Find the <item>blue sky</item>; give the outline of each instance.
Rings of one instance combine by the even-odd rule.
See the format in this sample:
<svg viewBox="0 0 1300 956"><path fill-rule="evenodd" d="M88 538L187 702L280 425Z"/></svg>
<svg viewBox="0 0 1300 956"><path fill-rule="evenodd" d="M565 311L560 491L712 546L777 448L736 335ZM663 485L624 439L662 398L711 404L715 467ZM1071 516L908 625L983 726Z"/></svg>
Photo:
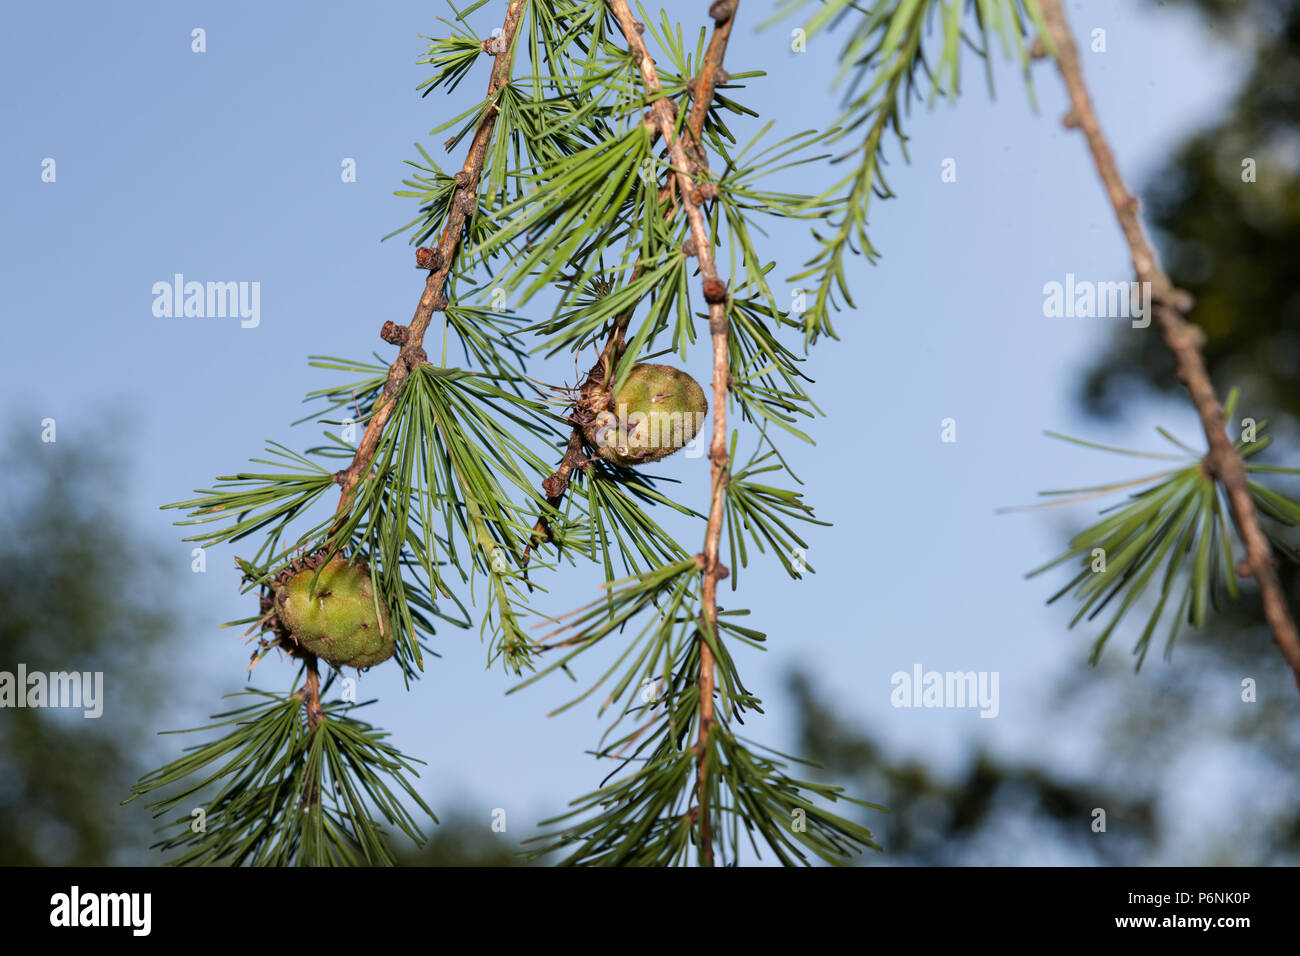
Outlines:
<svg viewBox="0 0 1300 956"><path fill-rule="evenodd" d="M228 545L209 552L207 574L190 572L190 546L159 507L238 469L271 438L303 449L320 436L310 425L292 428L303 394L338 380L307 365L306 355L391 355L376 333L385 320L408 322L422 286L404 239L378 240L414 215L413 201L394 197L417 139L434 152L429 131L481 93L478 73L453 97L419 98L421 35L439 32L437 4L137 3L14 6L0 41L3 218L0 245L8 302L0 360L9 408L30 421L34 454L58 454L39 442L39 420L56 418L61 440L97 430L126 445L133 464L123 505L143 533L175 554L171 587L189 604L191 626L175 638L191 658L190 706L175 722L192 724L243 683L248 650L218 623L246 615ZM825 417L812 427L817 446L790 448L807 497L834 527L812 529L808 559L818 573L795 584L770 560L746 569L723 605L750 608L772 649L740 654L741 671L769 708L751 733L780 748L792 742L782 678L794 665L810 671L836 707L895 750L953 769L978 745L1068 766L1089 748L1090 726L1052 727L1050 694L1056 674L1085 666L1090 635L1066 631L1067 608L1042 606L1060 580L1024 582L1022 574L1058 553L1074 513L994 515L999 506L1030 502L1039 490L1116 477L1116 461L1043 438L1046 427L1118 443L1151 445L1156 422L1195 442L1200 429L1185 404L1133 406L1110 426L1083 418L1075 403L1079 372L1116 331L1114 320L1044 318L1041 287L1070 273L1093 280L1129 279L1128 256L1079 134L1063 130L1060 79L1046 62L1033 71L1039 111L1032 110L1016 68L997 63L997 100L990 99L979 64L967 57L962 100L911 111L908 166L892 144L889 177L898 199L873 205L870 232L884 259L850 267L858 308L837 318L840 341L822 341L807 363ZM428 764L421 785L436 809L462 802L487 825L492 808L506 807L512 837L596 785L604 773L585 753L604 730L591 706L544 718L571 690L557 679L506 697L512 682L487 664L477 633L444 631L433 642L441 656L409 695L392 667L364 674L360 693L381 697L368 716ZM1106 29L1107 52L1083 54L1095 102L1129 183L1137 189L1174 144L1221 111L1240 78L1240 60L1182 12L1129 3L1068 3L1077 34ZM743 4L727 67L768 71L740 95L783 135L832 123L835 38L813 38L805 54L790 53L786 29L755 30L760 4ZM972 711L891 708L891 673L924 669L1000 672L1000 715L984 721ZM261 323L154 317L152 286L173 277L261 283ZM559 613L592 597L600 573L580 565L547 582L546 611ZM778 224L765 250L788 275L814 250L804 224ZM704 506L708 468L678 456L654 471L683 481L677 496ZM292 678L288 663L259 666L257 686L280 689ZM685 366L708 383L703 340ZM494 2L473 21L485 35L502 5ZM957 442L940 442L942 419L957 420ZM940 182L941 162L956 159L957 182ZM206 30L206 53L190 52L193 28ZM357 182L341 182L343 159L356 159ZM44 158L56 160L57 181L41 182ZM555 379L572 378L564 361L545 367ZM672 16L703 6L669 4Z"/></svg>

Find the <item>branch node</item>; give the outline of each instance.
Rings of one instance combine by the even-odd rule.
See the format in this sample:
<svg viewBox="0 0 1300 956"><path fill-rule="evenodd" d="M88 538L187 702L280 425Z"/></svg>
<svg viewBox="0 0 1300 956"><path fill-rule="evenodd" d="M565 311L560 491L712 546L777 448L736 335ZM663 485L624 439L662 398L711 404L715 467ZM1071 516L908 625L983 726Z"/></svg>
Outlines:
<svg viewBox="0 0 1300 956"><path fill-rule="evenodd" d="M1199 353L1200 349L1204 346L1206 339L1204 331L1199 327L1179 318L1173 327L1165 331L1166 342L1177 352L1185 352L1189 350ZM1188 377L1189 368L1181 360L1176 372L1177 377L1185 384L1189 384Z"/></svg>
<svg viewBox="0 0 1300 956"><path fill-rule="evenodd" d="M714 20L716 26L720 26L730 20L734 13L736 8L736 0L716 0L711 5L709 9L709 14Z"/></svg>
<svg viewBox="0 0 1300 956"><path fill-rule="evenodd" d="M700 73L688 80L684 87L685 91L694 99L697 95L700 82L705 79L704 73ZM714 82L715 86L726 84L730 79L730 74L719 67L714 74Z"/></svg>
<svg viewBox="0 0 1300 956"><path fill-rule="evenodd" d="M706 201L716 199L718 192L718 188L716 183L706 182L697 185L692 191L690 197L691 202L698 206L703 204Z"/></svg>

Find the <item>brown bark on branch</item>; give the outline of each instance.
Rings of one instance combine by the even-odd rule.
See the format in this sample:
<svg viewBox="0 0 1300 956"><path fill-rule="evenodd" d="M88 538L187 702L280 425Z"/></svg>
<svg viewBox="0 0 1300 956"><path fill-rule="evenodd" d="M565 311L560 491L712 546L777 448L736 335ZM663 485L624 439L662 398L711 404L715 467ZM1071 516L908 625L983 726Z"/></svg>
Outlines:
<svg viewBox="0 0 1300 956"><path fill-rule="evenodd" d="M722 64L730 34L737 0L720 0L709 9L715 24L700 71L691 83L692 107L689 122L693 163L699 163L703 157L701 140L703 128L717 83L726 79ZM558 507L566 492L574 470L585 465L586 458L582 451L583 437L581 428L575 426L559 465L550 477L543 482L543 490L551 507ZM622 356L626 331L634 310L633 304L615 323L596 363L588 373L585 384L590 385L602 374L608 379ZM530 548L551 538L551 530L546 517L540 517L534 525L530 544L524 555L525 566ZM660 195L660 201L666 201L675 192L676 180L674 176ZM695 239L693 234L687 242L686 255L695 255ZM635 282L642 272L639 261L631 274L630 281ZM668 211L668 218L672 218L676 211L675 206ZM657 136L660 126L655 122Z"/></svg>
<svg viewBox="0 0 1300 956"><path fill-rule="evenodd" d="M710 8L710 13L715 19L715 24L700 71L693 81L692 94L693 99L690 117L690 129L696 141L700 142L705 121L714 96L715 88L718 82L726 82L722 64L730 35L738 0L720 0Z"/></svg>
<svg viewBox="0 0 1300 956"><path fill-rule="evenodd" d="M319 724L326 719L320 697L320 682L317 657L312 654L304 654L304 661L306 669L305 683L295 694L303 700L307 715L308 737L312 735ZM302 805L306 807L317 807L320 802L319 785L314 780L302 799Z"/></svg>
<svg viewBox="0 0 1300 956"><path fill-rule="evenodd" d="M403 327L387 321L381 331L382 339L401 348L389 370L383 389L373 405L369 422L349 466L336 474L336 480L342 487L334 532L340 528L352 504L355 490L371 467L380 440L412 369L427 359L421 343L435 311L445 309L448 303L443 291L467 223L477 204L477 188L496 121L496 106L490 108L476 130L461 171L455 175L457 186L436 249L417 249L417 266L430 272L410 326ZM527 0L510 0L500 41L493 49L495 56L487 94L490 99L509 80L514 40ZM306 657L307 678L299 693L307 709L309 730L313 730L325 717L319 696L320 684L316 656Z"/></svg>
<svg viewBox="0 0 1300 956"><path fill-rule="evenodd" d="M692 159L681 141L674 136L674 111L670 102L662 96L651 104L651 115L670 152L680 197L687 218L708 304L713 351L713 433L710 451L711 473L711 500L703 556L701 600L705 627L716 635L717 607L716 599L717 583L725 570L718 559L728 467L726 439L726 404L728 380L728 326L726 286L719 278L707 224L692 173L709 171L702 149ZM706 769L710 733L714 720L715 662L708 642L700 635L699 725L696 821L699 826L701 864L712 866L713 854ZM710 42L707 61L697 84L697 102L708 108L738 0L723 0L710 8L715 17L715 38L719 29L726 31L720 40ZM653 61L626 0L608 0L639 70L646 89L653 96L662 89ZM697 129L693 114L689 131ZM704 112L700 112L699 123L702 130Z"/></svg>
<svg viewBox="0 0 1300 956"><path fill-rule="evenodd" d="M308 725L309 732L313 730L325 717L320 700L320 682L317 659L315 655L305 653L306 678L303 686L297 693L303 700L307 711Z"/></svg>
<svg viewBox="0 0 1300 956"><path fill-rule="evenodd" d="M1226 492L1235 526L1246 548L1246 563L1259 588L1265 617L1278 647L1300 688L1300 638L1274 567L1271 547L1260 523L1252 497L1245 467L1226 431L1226 413L1217 398L1202 355L1203 333L1185 319L1191 307L1191 297L1175 287L1159 265L1137 216L1138 201L1127 189L1092 105L1083 77L1076 46L1060 0L1039 0L1071 103L1066 125L1083 132L1130 251L1138 280L1151 283L1154 319L1175 360L1177 377L1187 390L1199 416L1210 448L1205 462Z"/></svg>
<svg viewBox="0 0 1300 956"><path fill-rule="evenodd" d="M448 305L444 290L468 221L477 205L477 189L496 122L497 110L493 105L488 110L476 130L461 171L455 177L457 184L436 249L417 249L417 265L430 270L411 324L399 331L385 327L384 340L402 344L399 353L389 370L383 389L373 405L370 419L350 465L337 476L342 489L337 513L343 516L351 507L355 490L369 471L380 440L413 367L426 360L422 346L423 339L435 311L444 310ZM495 56L487 93L489 99L509 81L514 40L527 0L510 0L498 44L494 43Z"/></svg>

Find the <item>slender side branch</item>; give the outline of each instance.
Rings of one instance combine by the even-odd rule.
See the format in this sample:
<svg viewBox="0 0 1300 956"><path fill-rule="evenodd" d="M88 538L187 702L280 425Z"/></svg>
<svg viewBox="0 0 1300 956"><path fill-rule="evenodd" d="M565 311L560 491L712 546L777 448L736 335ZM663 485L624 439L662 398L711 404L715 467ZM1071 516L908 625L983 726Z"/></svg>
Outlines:
<svg viewBox="0 0 1300 956"><path fill-rule="evenodd" d="M554 472L541 483L549 507L558 508L567 490L575 470L587 466L589 460L583 452L584 432L580 425L574 423L560 463ZM626 332L635 308L634 303L616 318L598 358L587 374L584 381L577 386L578 393L584 393L595 384L608 382L624 351ZM544 514L537 519L523 557L525 569L533 546L552 539L552 533L548 519ZM642 266L639 260L631 274L630 281L634 283L642 273Z"/></svg>
<svg viewBox="0 0 1300 956"><path fill-rule="evenodd" d="M476 213L477 188L498 113L494 104L486 112L476 131L461 171L455 177L457 184L446 221L436 249L417 249L417 265L430 271L411 324L405 328L388 321L381 332L383 340L400 345L399 354L389 370L384 387L375 402L369 422L349 466L334 475L342 490L336 514L340 516L333 530L338 530L352 503L355 490L371 466L382 435L412 368L428 360L421 343L435 311L444 310L448 303L443 291L468 220ZM502 43L498 45L487 93L489 99L509 80L514 38L527 0L511 0L504 20ZM319 696L320 683L315 655L307 657L307 679L299 693L307 709L309 729L313 730L325 717Z"/></svg>
<svg viewBox="0 0 1300 956"><path fill-rule="evenodd" d="M715 23L700 71L692 82L692 107L690 117L690 128L696 142L700 142L706 117L713 100L716 84L727 81L722 65L730 35L738 0L716 0L709 11Z"/></svg>
<svg viewBox="0 0 1300 956"><path fill-rule="evenodd" d="M307 710L308 724L309 731L313 730L325 717L320 700L320 681L316 655L307 654L304 656L306 669L306 678L303 686L296 694L303 699Z"/></svg>
<svg viewBox="0 0 1300 956"><path fill-rule="evenodd" d="M716 634L717 608L716 599L717 583L728 571L718 560L728 462L726 440L726 402L729 383L727 288L718 276L711 239L702 208L706 193L694 185L693 172L709 172L702 149L692 159L675 133L674 110L669 100L661 97L653 101L650 112L668 148L703 281L703 294L708 305L713 349L713 433L710 451L712 485L710 509L703 558L702 600L704 621L702 629ZM713 863L706 769L709 735L714 719L715 663L709 644L702 633L700 643L699 715L697 816L700 829L700 857L705 866ZM655 66L626 0L608 0L648 91L652 96L662 90ZM696 91L705 109L712 98L720 58L726 44L726 35L719 41L709 43L714 68L705 67ZM722 0L711 7L716 27L729 30L739 0Z"/></svg>
<svg viewBox="0 0 1300 956"><path fill-rule="evenodd" d="M1060 0L1039 0L1072 106L1065 123L1081 128L1127 242L1139 281L1151 283L1154 316L1164 339L1176 362L1176 376L1185 386L1198 413L1210 447L1205 464L1226 490L1235 525L1245 545L1249 570L1259 586L1264 613L1276 643L1300 687L1300 639L1274 568L1270 544L1260 525L1244 465L1226 431L1226 414L1214 391L1201 351L1204 334L1185 319L1192 306L1191 296L1175 287L1161 268L1137 217L1138 201L1126 187L1092 105L1083 77L1076 46Z"/></svg>
<svg viewBox="0 0 1300 956"><path fill-rule="evenodd" d="M707 164L702 145L703 127L718 83L727 81L722 66L738 0L718 0L709 8L715 24L700 71L691 83L692 107L689 119L689 129L693 162ZM551 507L558 507L566 492L574 470L584 465L586 459L582 451L582 430L575 425L558 468L543 483L543 490ZM597 361L587 375L586 385L592 385L602 374L606 382L622 355L625 344L625 334L634 310L634 305L617 318ZM535 523L529 547L525 552L524 561L528 560L528 550L537 544L550 539L551 531L547 520L543 515ZM676 178L670 178L669 184L660 194L661 202L669 199L675 190ZM643 268L638 261L629 281L635 282ZM677 207L673 206L668 213L668 219L675 215Z"/></svg>
<svg viewBox="0 0 1300 956"><path fill-rule="evenodd" d="M320 699L320 680L316 655L306 654L304 658L306 669L306 678L304 684L295 694L303 700L307 712L308 734L312 735L319 723L326 719ZM303 799L303 806L314 808L320 805L319 786L314 781Z"/></svg>
<svg viewBox="0 0 1300 956"><path fill-rule="evenodd" d="M434 312L444 310L449 303L443 292L468 220L474 215L477 207L477 189L496 121L497 109L494 104L486 112L476 131L461 171L454 176L458 186L453 195L447 219L435 249L417 249L417 265L430 271L412 321L405 329L386 330L385 340L401 342L399 354L390 368L381 394L375 401L370 419L350 465L336 476L343 489L336 513L345 514L351 506L354 491L370 468L382 434L395 408L412 368L428 360L421 343ZM511 0L508 6L499 43L493 44L496 54L487 93L489 99L509 81L515 37L527 0Z"/></svg>

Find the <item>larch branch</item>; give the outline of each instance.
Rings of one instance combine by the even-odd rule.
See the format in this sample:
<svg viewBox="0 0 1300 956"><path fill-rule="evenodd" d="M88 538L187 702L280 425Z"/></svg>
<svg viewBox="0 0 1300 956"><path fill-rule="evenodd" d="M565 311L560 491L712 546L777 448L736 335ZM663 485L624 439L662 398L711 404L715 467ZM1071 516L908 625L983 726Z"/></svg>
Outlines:
<svg viewBox="0 0 1300 956"><path fill-rule="evenodd" d="M399 354L389 369L383 389L372 407L370 419L349 466L335 475L342 488L334 531L339 529L353 501L355 490L370 469L384 430L389 421L412 369L428 360L421 343L435 311L446 309L447 300L443 292L467 223L475 212L479 181L496 122L497 107L491 104L478 126L462 168L455 176L457 185L436 249L417 249L417 265L430 271L410 326L400 327L388 321L380 332L383 340L400 345ZM511 0L505 18L501 43L497 47L487 93L489 101L509 79L514 38L527 0ZM320 701L320 682L316 656L306 656L307 679L299 692L307 710L309 732L326 718Z"/></svg>
<svg viewBox="0 0 1300 956"><path fill-rule="evenodd" d="M709 753L709 736L714 720L715 661L704 630L716 635L717 610L716 595L718 582L728 572L718 559L728 465L726 438L726 402L729 383L727 288L718 276L712 244L703 209L704 195L694 184L693 172L709 172L702 148L693 159L675 133L675 117L672 102L661 96L651 103L652 116L668 149L703 282L703 294L709 308L709 323L713 349L713 432L710 450L711 474L711 499L703 557L701 598L703 614L700 642L699 719L697 790L700 860L705 866L714 864L706 767ZM654 97L662 88L655 66L626 0L608 0L648 92ZM709 45L713 68L706 66L697 83L697 104L703 101L705 111L710 103L738 0L721 0L710 8L715 17L715 35L720 28L726 31L722 39Z"/></svg>
<svg viewBox="0 0 1300 956"><path fill-rule="evenodd" d="M1226 492L1235 526L1246 548L1246 562L1259 588L1264 614L1274 639L1300 689L1300 638L1274 567L1271 547L1259 521L1243 462L1226 430L1226 414L1217 398L1202 355L1203 333L1185 319L1191 308L1191 296L1176 288L1162 269L1138 219L1138 201L1127 189L1095 112L1083 78L1076 46L1060 0L1039 0L1072 107L1066 123L1082 130L1128 246L1139 281L1151 283L1153 312L1163 338L1175 359L1177 377L1187 390L1199 416L1210 448L1206 463Z"/></svg>
<svg viewBox="0 0 1300 956"><path fill-rule="evenodd" d="M445 310L448 304L444 291L461 240L477 206L477 190L499 111L494 103L486 111L477 128L462 168L455 176L457 185L450 202L447 218L435 248L417 250L417 265L430 271L411 324L403 329L385 327L384 340L400 342L399 354L389 369L383 389L373 405L367 426L350 465L337 476L343 490L336 513L345 514L351 506L355 490L370 469L382 435L413 368L428 360L421 344L434 312ZM511 0L508 6L494 61L487 94L489 100L509 81L515 38L527 0Z"/></svg>
<svg viewBox="0 0 1300 956"><path fill-rule="evenodd" d="M689 130L697 160L702 159L702 133L716 85L726 80L722 65L731 31L737 0L718 0L709 8L715 23L700 71L691 83L692 107L689 119ZM551 508L558 507L566 492L574 471L587 461L582 449L583 439L582 428L574 426L559 466L543 483L543 491ZM597 361L587 375L585 385L590 387L603 373L606 382L622 356L627 328L635 308L635 303L616 319ZM538 543L551 539L551 529L544 515L537 520L524 560L526 565L529 550ZM643 271L639 260L628 280L634 283ZM671 197L674 191L671 184L660 195L661 202ZM666 217L671 219L678 207L672 206Z"/></svg>

